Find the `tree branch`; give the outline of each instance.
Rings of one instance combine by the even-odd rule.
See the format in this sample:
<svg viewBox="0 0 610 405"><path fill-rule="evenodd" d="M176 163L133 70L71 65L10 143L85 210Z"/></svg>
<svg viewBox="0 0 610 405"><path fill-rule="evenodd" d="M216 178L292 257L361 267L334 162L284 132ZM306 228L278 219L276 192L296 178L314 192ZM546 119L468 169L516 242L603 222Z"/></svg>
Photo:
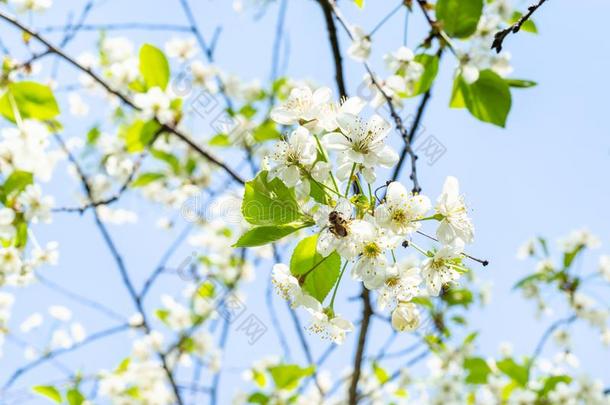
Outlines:
<svg viewBox="0 0 610 405"><path fill-rule="evenodd" d="M85 73L101 86L108 92L116 96L125 104L137 111L142 111L128 97L119 91L114 89L99 76L90 69L81 65L74 59L50 43L45 39L4 12L0 10L0 19L5 21L31 36L47 47L47 52L55 54L77 69ZM197 144L187 136L173 126L161 123L155 116L155 120L160 126L162 131L171 133L188 145L209 161L226 171L234 180L241 184L246 184L242 177L223 162Z"/></svg>
<svg viewBox="0 0 610 405"><path fill-rule="evenodd" d="M329 39L331 46L335 68L335 78L340 97L347 97L347 92L344 78L342 57L339 42L337 35L337 30L334 19L332 5L326 0L317 0L321 7L324 15Z"/></svg>
<svg viewBox="0 0 610 405"><path fill-rule="evenodd" d="M538 3L530 5L527 12L517 21L512 25L503 30L500 31L495 34L491 49L495 49L497 53L501 52L503 46L503 42L507 36L511 33L515 34L520 31L521 28L524 23L529 20L536 10L544 4L547 0L539 0Z"/></svg>

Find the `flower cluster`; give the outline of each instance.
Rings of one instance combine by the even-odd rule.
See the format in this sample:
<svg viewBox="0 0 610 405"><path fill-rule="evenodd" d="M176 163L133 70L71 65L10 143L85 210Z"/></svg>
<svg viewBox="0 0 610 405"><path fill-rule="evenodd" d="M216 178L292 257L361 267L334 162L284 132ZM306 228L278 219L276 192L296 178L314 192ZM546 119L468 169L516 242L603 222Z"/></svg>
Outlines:
<svg viewBox="0 0 610 405"><path fill-rule="evenodd" d="M602 343L610 347L610 312L604 303L599 301L590 291L590 287L593 283L606 285L610 279L610 257L606 255L601 255L598 260L598 268L593 272L582 274L575 264L578 258L588 249L597 249L601 243L598 237L592 234L587 229L573 230L569 235L559 240L557 244L561 254L561 260L557 261L553 256L548 243L545 238L533 238L524 243L518 250L517 257L523 260L530 258L536 259L537 263L535 272L517 283L517 287L521 290L523 296L536 302L538 313L550 316L555 315L557 307L556 301L551 307L550 300L558 293L564 298L568 311L572 314L569 323L582 319L598 332ZM565 329L560 329L557 337L566 351L570 352L569 337Z"/></svg>
<svg viewBox="0 0 610 405"><path fill-rule="evenodd" d="M379 168L389 168L397 162L397 153L385 142L391 127L382 117L375 115L368 119L362 117L363 102L358 98L350 98L338 104L333 103L330 89L293 88L285 102L276 107L270 117L280 124L295 127L288 136L277 142L266 163L267 181L280 179L286 187L295 189L295 195L306 216L316 228L316 253L323 261L337 254L344 268L351 264L351 276L369 290L378 292L379 308L393 307L392 322L397 330L414 330L418 324L418 309L411 301L416 296L438 296L443 287L455 282L467 271L462 262L464 246L474 240L474 229L455 177L448 177L434 207L429 197L408 191L400 182L392 181L381 187L386 195L381 199L372 192ZM335 314L333 306L338 280L329 306L323 306L323 299L307 286L307 276L316 270L315 262L311 269L304 269L303 275L282 264L277 264L273 271L273 281L281 296L291 301L294 307L303 307L311 313L312 323L309 329L338 342L342 342L346 332L353 328L350 322ZM437 221L436 237L441 246L429 252L411 241L425 221ZM397 260L397 249L402 246L409 247L423 255L422 260ZM408 58L397 58L391 63L396 69L405 71L404 63Z"/></svg>

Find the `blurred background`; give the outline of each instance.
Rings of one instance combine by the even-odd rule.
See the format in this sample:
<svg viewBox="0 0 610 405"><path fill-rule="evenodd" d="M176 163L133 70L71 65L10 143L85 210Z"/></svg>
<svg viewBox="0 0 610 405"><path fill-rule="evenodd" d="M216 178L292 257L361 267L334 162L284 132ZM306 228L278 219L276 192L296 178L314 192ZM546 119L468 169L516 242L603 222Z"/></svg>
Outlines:
<svg viewBox="0 0 610 405"><path fill-rule="evenodd" d="M420 160L419 175L424 194L438 195L447 174L459 178L476 227L476 239L471 254L490 260L489 267L472 267L492 288L491 302L485 309L470 311L471 328L480 331L479 347L482 354L497 354L500 342L512 342L516 353L529 354L547 326L563 312L558 304L555 316L536 318L534 305L512 290L514 283L533 269L534 263L516 260L516 248L530 236L546 236L553 240L583 226L602 239L601 252L610 252L610 182L610 133L607 122L610 62L606 28L610 3L603 0L581 2L550 1L534 16L539 35L523 33L506 38L505 47L512 55L513 77L537 81L537 87L513 91L513 105L505 130L477 121L464 110L448 109L455 59L444 57L418 140L422 141L431 135L447 150L433 163ZM94 227L91 214L55 214L53 224L34 227L37 240L60 242L60 266L43 270L42 274L62 286L108 305L120 313L134 311L111 257ZM245 3L244 11L236 14L230 1L206 0L191 3L195 17L205 37L210 39L217 27L222 27L215 50L216 65L247 80L268 81L279 8L278 0L263 8ZM314 0L288 1L279 64L281 74L335 88L333 65L322 13ZM109 228L138 286L157 265L164 252L189 225L177 212L164 211L129 192L120 202L120 207L138 212L139 223ZM176 1L161 0L97 1L87 20L87 24L144 23L187 25L187 19ZM276 336L271 329L252 346L243 334L230 335L219 403L227 403L242 382L241 373L257 359L282 352ZM50 305L65 305L74 309L74 316L91 333L114 324L90 309L75 304L45 285L36 284L18 291L12 321L16 326L34 311L43 312ZM130 351L131 344L124 334L101 340L64 357L64 362L86 370L113 369ZM608 377L607 365L610 355L602 346L599 335L585 329L574 336L581 369L596 377ZM402 45L405 14L399 11L374 36L370 63L377 72L385 72L382 55ZM256 279L245 287L247 309L271 328L265 297L272 261L263 261L256 269ZM398 1L376 0L362 11L347 0L340 5L348 20L369 30L395 7ZM57 1L49 11L21 19L30 26L38 28L65 25L70 15L78 15L85 1ZM107 36L125 36L138 45L147 42L161 47L171 38L188 36L186 32L130 30L108 32ZM45 190L56 196L59 205L69 205L79 185L66 175L62 166ZM62 87L76 82L73 68L45 59L39 78L46 78L56 68L60 105L67 105ZM1 360L0 377L2 381L24 361L23 349L8 340ZM338 373L351 363L355 334L350 334L346 344L336 350L324 368ZM163 292L178 292L183 282L176 275L163 275L145 303L153 309ZM361 64L345 57L346 78L350 95L360 95L364 71ZM83 31L63 50L71 56L94 49L100 33ZM58 371L49 364L26 374L17 387L26 387L58 378ZM407 46L415 46L428 31L421 13L413 12L408 21ZM77 120L63 112L64 137L85 137L92 119ZM361 304L348 298L359 292L353 282L353 294L339 296L338 311L356 320ZM374 352L391 333L387 327L376 329L374 320L369 348ZM289 340L297 340L284 304L276 305ZM173 253L168 265L179 266L194 250L186 244ZM2 22L0 36L5 45L21 40L19 33ZM154 226L161 214L177 220L176 226L169 233ZM206 120L190 123L196 136L211 136L212 130ZM591 272L597 264L597 255L588 255L577 264ZM327 347L316 338L308 338L317 358ZM400 113L406 117L414 113L417 100L410 101ZM341 29L340 42L344 52L350 43ZM63 33L51 32L45 35L58 43ZM608 303L607 291L592 291L600 299ZM305 364L304 356L296 349L293 361ZM398 147L401 139L393 132L390 143ZM26 403L44 403L43 399L33 398ZM401 334L406 346L413 338ZM410 184L406 170L401 181ZM527 4L517 2L516 8L524 9ZM33 341L47 337L31 336Z"/></svg>

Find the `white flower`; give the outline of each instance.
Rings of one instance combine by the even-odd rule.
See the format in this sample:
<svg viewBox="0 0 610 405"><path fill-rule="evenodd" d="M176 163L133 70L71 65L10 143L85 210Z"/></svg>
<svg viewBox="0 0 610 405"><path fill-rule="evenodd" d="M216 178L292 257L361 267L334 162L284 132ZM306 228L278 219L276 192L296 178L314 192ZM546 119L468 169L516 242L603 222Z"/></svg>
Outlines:
<svg viewBox="0 0 610 405"><path fill-rule="evenodd" d="M22 266L22 262L19 251L13 247L7 247L5 248L0 248L0 272L6 274L11 274L16 273L20 271Z"/></svg>
<svg viewBox="0 0 610 405"><path fill-rule="evenodd" d="M360 26L354 26L352 30L353 41L348 50L348 55L355 60L363 62L369 58L371 51L371 46L372 46L370 38Z"/></svg>
<svg viewBox="0 0 610 405"><path fill-rule="evenodd" d="M417 306L412 303L407 303L401 302L397 306L392 313L391 319L392 327L399 332L416 330L415 329L419 326L420 320L419 312Z"/></svg>
<svg viewBox="0 0 610 405"><path fill-rule="evenodd" d="M75 116L84 116L88 115L89 110L89 106L86 104L78 93L73 92L68 95L69 110L71 114Z"/></svg>
<svg viewBox="0 0 610 405"><path fill-rule="evenodd" d="M443 190L437 201L437 204L435 208L437 213L443 216L436 233L440 242L444 244L450 244L457 240L460 240L465 243L471 243L474 238L474 228L472 223L467 214L467 210L462 197L459 193L459 185L458 181L455 177L449 176L444 183Z"/></svg>
<svg viewBox="0 0 610 405"><path fill-rule="evenodd" d="M516 257L520 260L524 260L529 257L534 256L536 251L536 239L534 238L530 238L518 248Z"/></svg>
<svg viewBox="0 0 610 405"><path fill-rule="evenodd" d="M420 79L424 71L424 66L414 60L415 57L413 53L410 49L403 46L393 53L384 56L384 59L389 70L401 78L403 78L407 88Z"/></svg>
<svg viewBox="0 0 610 405"><path fill-rule="evenodd" d="M572 231L568 236L564 238L559 240L559 245L563 252L570 253L574 251L579 248L584 247L592 249L598 248L601 244L601 243L598 237L594 235L586 229L581 229Z"/></svg>
<svg viewBox="0 0 610 405"><path fill-rule="evenodd" d="M600 274L604 277L605 280L610 282L610 256L608 255L602 255L599 259L599 270Z"/></svg>
<svg viewBox="0 0 610 405"><path fill-rule="evenodd" d="M195 61L191 63L191 70L193 78L194 83L204 86L207 90L214 94L218 92L218 87L217 82L213 80L218 74L218 69L214 66L210 65L206 65L200 61Z"/></svg>
<svg viewBox="0 0 610 405"><path fill-rule="evenodd" d="M182 60L187 60L192 58L197 52L196 43L194 38L173 38L165 44L165 49L168 57L173 58L178 58Z"/></svg>
<svg viewBox="0 0 610 405"><path fill-rule="evenodd" d="M352 277L363 282L367 289L376 289L382 286L387 276L387 270L388 264L386 254L387 251L396 247L400 239L395 236L388 233L386 229L378 225L373 217L367 214L356 236L360 249L361 256L356 264L352 268Z"/></svg>
<svg viewBox="0 0 610 405"><path fill-rule="evenodd" d="M473 84L478 80L480 75L479 68L474 61L466 56L461 59L459 71L462 77L467 84Z"/></svg>
<svg viewBox="0 0 610 405"><path fill-rule="evenodd" d="M9 240L13 239L16 233L15 227L13 226L13 222L15 218L15 212L9 208L4 207L0 209L0 239L5 239Z"/></svg>
<svg viewBox="0 0 610 405"><path fill-rule="evenodd" d="M131 41L124 37L109 37L105 38L102 44L102 50L104 54L107 58L110 63L118 62L122 62L131 57L132 56L134 47Z"/></svg>
<svg viewBox="0 0 610 405"><path fill-rule="evenodd" d="M338 129L339 125L337 119L341 114L347 114L358 115L367 103L359 97L351 97L338 104L331 102L320 105L319 113L317 122L318 126L327 131L334 131Z"/></svg>
<svg viewBox="0 0 610 405"><path fill-rule="evenodd" d="M134 102L137 107L141 109L145 117L149 119L156 118L163 123L170 123L175 116L170 108L171 101L169 96L159 87L152 87L145 93L139 93L134 96Z"/></svg>
<svg viewBox="0 0 610 405"><path fill-rule="evenodd" d="M48 311L51 316L58 320L65 322L69 321L72 317L72 312L67 308L63 306L55 305L49 307Z"/></svg>
<svg viewBox="0 0 610 405"><path fill-rule="evenodd" d="M438 296L442 287L447 284L455 281L460 278L460 274L456 268L454 260L460 257L462 251L463 245L458 243L455 245L446 245L440 248L432 257L425 260L422 265L422 274L427 286L428 293L433 296Z"/></svg>
<svg viewBox="0 0 610 405"><path fill-rule="evenodd" d="M329 316L326 311L319 309L309 309L312 316L312 320L308 328L310 332L320 335L322 339L328 339L338 344L342 344L345 339L346 333L353 331L354 328L352 323L338 315Z"/></svg>
<svg viewBox="0 0 610 405"><path fill-rule="evenodd" d="M282 298L291 302L293 308L301 306L308 308L316 308L320 306L319 302L314 298L303 292L297 278L292 275L289 268L285 264L279 263L274 265L272 272L272 282L278 293Z"/></svg>
<svg viewBox="0 0 610 405"><path fill-rule="evenodd" d="M51 340L51 347L54 349L68 349L73 345L73 341L67 331L62 329L58 329L53 332Z"/></svg>
<svg viewBox="0 0 610 405"><path fill-rule="evenodd" d="M33 184L26 187L26 189L22 192L18 198L18 202L22 205L26 219L35 223L41 222L46 223L50 223L51 219L51 210L54 204L54 198L51 196L42 196L42 191L39 185Z"/></svg>
<svg viewBox="0 0 610 405"><path fill-rule="evenodd" d="M285 125L301 124L302 125L317 119L321 110L330 100L332 93L330 89L326 87L318 88L313 94L309 87L305 86L292 89L288 98L284 103L275 107L271 112L271 117L275 122Z"/></svg>
<svg viewBox="0 0 610 405"><path fill-rule="evenodd" d="M52 6L52 0L10 0L10 3L16 8L18 12L22 12L31 11L38 12L45 11Z"/></svg>
<svg viewBox="0 0 610 405"><path fill-rule="evenodd" d="M502 77L506 77L510 75L514 70L510 63L511 55L507 52L503 52L498 55L494 56L491 63L491 69L497 74Z"/></svg>
<svg viewBox="0 0 610 405"><path fill-rule="evenodd" d="M21 332L26 333L27 333L37 328L42 324L43 320L43 316L39 313L33 313L21 323L20 328Z"/></svg>
<svg viewBox="0 0 610 405"><path fill-rule="evenodd" d="M86 332L82 324L76 322L70 325L70 333L73 340L77 343L83 342L86 338Z"/></svg>
<svg viewBox="0 0 610 405"><path fill-rule="evenodd" d="M19 170L33 173L35 177L43 181L48 181L51 177L55 164L61 156L56 152L50 152L46 150L49 144L49 132L46 126L38 121L29 120L25 120L16 128L6 128L1 131L3 140L0 143L0 170L6 175L15 170Z"/></svg>
<svg viewBox="0 0 610 405"><path fill-rule="evenodd" d="M421 271L416 262L412 260L406 260L389 267L386 273L386 277L383 285L378 291L378 297L377 304L380 309L383 309L394 302L407 301L411 300L414 296L418 295L420 285L422 281L421 275Z"/></svg>
<svg viewBox="0 0 610 405"><path fill-rule="evenodd" d="M352 114L342 114L336 118L342 132L330 133L324 137L324 142L329 149L344 152L351 161L355 163L362 164L367 167L373 167L379 165L386 167L390 167L398 161L398 154L383 142L388 135L391 128L390 124L378 115L374 115L368 122L363 121L360 117Z"/></svg>
<svg viewBox="0 0 610 405"><path fill-rule="evenodd" d="M35 247L32 252L32 261L33 265L38 266L44 265L46 264L54 266L58 264L59 257L58 246L59 246L57 242L48 242L45 248Z"/></svg>
<svg viewBox="0 0 610 405"><path fill-rule="evenodd" d="M298 127L290 136L288 141L278 141L269 159L277 164L269 171L268 179L271 180L277 176L289 187L293 187L300 181L300 169L309 169L315 161L317 157L317 145L315 140L306 128L302 127Z"/></svg>
<svg viewBox="0 0 610 405"><path fill-rule="evenodd" d="M398 182L392 182L388 186L384 203L379 206L375 211L375 216L379 224L402 236L415 231L422 225L418 220L424 217L431 207L430 201L428 197L421 195L414 195L408 192L403 185Z"/></svg>

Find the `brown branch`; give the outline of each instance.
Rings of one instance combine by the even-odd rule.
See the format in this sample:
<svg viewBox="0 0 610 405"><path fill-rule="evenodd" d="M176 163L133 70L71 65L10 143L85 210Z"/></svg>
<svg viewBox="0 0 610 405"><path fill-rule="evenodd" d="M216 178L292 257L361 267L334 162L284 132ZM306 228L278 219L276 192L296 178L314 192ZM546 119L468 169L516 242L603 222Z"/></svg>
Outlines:
<svg viewBox="0 0 610 405"><path fill-rule="evenodd" d="M361 296L363 303L363 314L355 357L354 358L354 368L348 393L348 401L349 405L356 405L358 401L358 384L360 377L362 364L365 353L366 342L371 316L374 314L371 306L369 290L363 286Z"/></svg>
<svg viewBox="0 0 610 405"><path fill-rule="evenodd" d="M133 169L127 178L122 184L120 188L111 196L107 198L95 201L92 201L79 207L64 207L54 208L52 212L69 212L67 213L76 212L83 214L87 210L91 208L95 208L102 206L110 205L118 201L127 190L130 184L132 183L144 157L144 153L142 153L136 162ZM158 134L152 139L156 139Z"/></svg>
<svg viewBox="0 0 610 405"><path fill-rule="evenodd" d="M503 30L500 31L495 34L491 49L495 49L497 53L501 52L503 46L503 42L507 36L511 33L515 34L519 32L524 23L529 20L536 10L544 4L547 0L539 0L538 3L530 5L527 12L517 21L512 25Z"/></svg>
<svg viewBox="0 0 610 405"><path fill-rule="evenodd" d="M325 0L317 0L321 7L324 15L329 39L331 46L335 67L335 78L340 97L347 97L347 93L344 76L342 56L341 54L340 47L337 35L337 28L334 20L333 9L331 5Z"/></svg>
<svg viewBox="0 0 610 405"><path fill-rule="evenodd" d="M2 11L0 11L0 18L36 39L46 47L48 52L55 54L77 69L85 73L101 86L108 92L116 96L125 104L137 111L142 111L128 97L119 91L114 89L99 76L90 69L83 66L74 59L53 45L44 38ZM162 131L171 133L187 144L205 158L214 164L225 170L234 180L241 184L245 184L245 182L238 173L207 151L206 151L187 136L172 126L161 123L155 116L155 120L160 126Z"/></svg>

